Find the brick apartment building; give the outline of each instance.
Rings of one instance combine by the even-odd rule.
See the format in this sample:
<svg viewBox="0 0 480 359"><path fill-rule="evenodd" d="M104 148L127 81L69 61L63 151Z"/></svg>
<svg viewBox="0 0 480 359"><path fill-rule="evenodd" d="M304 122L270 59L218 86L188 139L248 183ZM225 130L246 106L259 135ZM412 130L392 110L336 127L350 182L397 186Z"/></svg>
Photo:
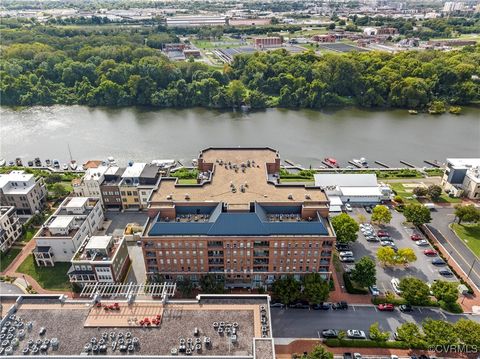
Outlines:
<svg viewBox="0 0 480 359"><path fill-rule="evenodd" d="M328 201L325 194L320 188L301 185L279 185L280 159L278 153L271 148L210 148L201 152L198 161L198 169L202 179L198 185L180 185L175 178L162 178L157 189L151 195L148 209L150 218L142 236L142 245L147 275L161 274L168 280L180 280L187 276L195 283L205 274L212 273L219 279L224 278L227 287L255 287L271 283L281 275L291 274L298 278L309 272L318 272L328 279L331 271L331 257L335 236L328 220Z"/></svg>
<svg viewBox="0 0 480 359"><path fill-rule="evenodd" d="M283 40L281 37L256 37L254 38L253 39L253 45L257 48L265 48L278 47L282 46Z"/></svg>

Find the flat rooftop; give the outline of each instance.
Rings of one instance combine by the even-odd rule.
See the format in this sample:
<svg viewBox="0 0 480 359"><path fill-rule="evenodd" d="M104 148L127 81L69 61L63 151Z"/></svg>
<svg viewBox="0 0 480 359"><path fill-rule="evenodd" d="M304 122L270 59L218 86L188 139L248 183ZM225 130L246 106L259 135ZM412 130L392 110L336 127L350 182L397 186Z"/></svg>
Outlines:
<svg viewBox="0 0 480 359"><path fill-rule="evenodd" d="M276 181L276 177L267 171L267 164L274 164L278 158L277 152L269 148L251 149L209 149L202 152L201 157L205 163L213 163L213 171L210 182L205 182L200 185L178 185L176 179L161 179L158 189L153 192L151 202L192 202L224 202L231 206L248 204L252 202L276 202L301 203L310 201L315 202L327 202L326 196L321 189L314 187L306 187L302 185L277 185L267 180ZM242 170L241 165L249 162L254 164ZM242 184L246 188L243 193L240 189ZM232 192L232 185L235 186L236 191ZM229 165L237 165L237 170ZM185 198L187 194L189 199Z"/></svg>
<svg viewBox="0 0 480 359"><path fill-rule="evenodd" d="M450 163L453 167L460 168L464 168L479 167L480 165L480 158L447 158L447 162Z"/></svg>
<svg viewBox="0 0 480 359"><path fill-rule="evenodd" d="M73 197L65 204L65 208L69 209L74 208L78 208L82 207L88 203L89 199L88 197Z"/></svg>
<svg viewBox="0 0 480 359"><path fill-rule="evenodd" d="M264 299L254 298L239 301L218 301L214 299L209 301L195 300L187 302L169 302L165 304L155 300L136 302L130 305L125 302L119 302L119 311L106 311L102 308L93 307L90 301L68 301L63 304L56 300L24 300L19 306L16 316L25 322L33 322L32 331L26 331L26 338L21 342L26 343L31 340L58 338L59 344L58 350L53 351L50 347L46 354L51 355L80 355L84 350L85 345L91 342L92 338L101 339L106 332L107 355L125 355L117 349L112 351L113 338L109 334L129 333L138 339L140 344L133 355L164 356L171 357L171 350L180 346L180 339L195 341L198 337L202 344L201 350L193 352L192 357L209 357L216 356L244 358L254 358L258 355L263 359L273 359L273 345L271 335L268 303L266 295ZM237 341L232 343L228 335L218 332L214 327L214 322L237 325ZM158 314L161 318L161 324L148 327L139 325L139 321L145 318L155 318ZM266 317L266 324L269 329L267 336L262 338L262 312ZM20 355L25 345L20 345L12 355ZM46 329L45 336L39 337L38 332L42 326ZM260 338L263 344L255 351L253 343L257 343ZM204 337L210 337L211 346L205 346ZM199 336L194 335L195 328L199 330ZM113 304L113 301L104 301L103 304Z"/></svg>

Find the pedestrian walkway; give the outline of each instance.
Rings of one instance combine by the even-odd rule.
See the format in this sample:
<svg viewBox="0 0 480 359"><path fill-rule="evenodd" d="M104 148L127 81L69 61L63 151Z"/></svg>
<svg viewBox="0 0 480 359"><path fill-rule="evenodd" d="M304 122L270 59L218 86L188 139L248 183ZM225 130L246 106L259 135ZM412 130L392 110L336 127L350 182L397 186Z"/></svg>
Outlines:
<svg viewBox="0 0 480 359"><path fill-rule="evenodd" d="M345 287L342 276L334 270L333 274L334 278L334 282L335 290L330 292L329 296L329 300L333 302L345 301L351 304L372 304L370 295L365 295L351 294L347 293Z"/></svg>

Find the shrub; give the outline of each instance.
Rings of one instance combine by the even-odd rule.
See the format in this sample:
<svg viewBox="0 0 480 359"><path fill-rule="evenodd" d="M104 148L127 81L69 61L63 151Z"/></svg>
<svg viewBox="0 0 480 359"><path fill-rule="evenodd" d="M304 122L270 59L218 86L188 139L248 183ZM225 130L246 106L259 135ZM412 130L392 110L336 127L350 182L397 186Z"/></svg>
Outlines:
<svg viewBox="0 0 480 359"><path fill-rule="evenodd" d="M453 302L451 303L440 300L438 303L440 307L441 308L449 312L454 313L463 313L463 309L462 309L461 305L456 302Z"/></svg>
<svg viewBox="0 0 480 359"><path fill-rule="evenodd" d="M363 288L358 288L354 286L350 278L348 273L344 272L343 275L344 282L347 293L352 294L359 294L364 295L368 294L368 290Z"/></svg>
<svg viewBox="0 0 480 359"><path fill-rule="evenodd" d="M408 343L397 341L378 342L371 340L352 340L326 339L324 342L327 346L332 347L347 347L370 348L382 348L403 349L409 349Z"/></svg>

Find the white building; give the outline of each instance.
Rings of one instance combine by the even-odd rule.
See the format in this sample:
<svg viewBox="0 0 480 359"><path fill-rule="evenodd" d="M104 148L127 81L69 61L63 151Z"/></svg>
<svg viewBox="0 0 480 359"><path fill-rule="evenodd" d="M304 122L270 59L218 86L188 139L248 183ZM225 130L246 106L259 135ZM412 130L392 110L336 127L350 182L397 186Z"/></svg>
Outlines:
<svg viewBox="0 0 480 359"><path fill-rule="evenodd" d="M79 283L80 285L91 282L121 282L125 277L129 267L130 260L126 243L125 237L115 238L111 236L92 236L86 238L71 260L72 265L68 273L71 282Z"/></svg>
<svg viewBox="0 0 480 359"><path fill-rule="evenodd" d="M3 206L11 206L15 207L17 215L21 215L30 216L43 209L46 201L47 190L41 177L37 177L24 171L19 171L15 170L7 174L0 174L0 201Z"/></svg>
<svg viewBox="0 0 480 359"><path fill-rule="evenodd" d="M100 166L96 168L91 168L87 169L83 177L78 180L73 182L73 189L76 196L89 197L95 197L102 198L100 186L103 182L105 178L105 174L109 168L108 166Z"/></svg>
<svg viewBox="0 0 480 359"><path fill-rule="evenodd" d="M37 233L34 238L36 247L33 253L38 266L53 266L55 262L69 262L86 237L95 234L102 226L104 218L104 213L99 198L87 197L70 197L65 199L55 212L45 223Z"/></svg>
<svg viewBox="0 0 480 359"><path fill-rule="evenodd" d="M314 174L315 185L323 188L330 201L330 212L336 212L341 211L341 207L346 203L366 205L367 204L377 204L384 200L390 199L391 191L389 187L378 184L376 174L344 174L324 173Z"/></svg>
<svg viewBox="0 0 480 359"><path fill-rule="evenodd" d="M480 158L447 158L447 162L444 174L441 183L446 192L451 193L457 197L463 196L472 199L480 200Z"/></svg>
<svg viewBox="0 0 480 359"><path fill-rule="evenodd" d="M0 206L0 252L6 252L12 245L20 236L22 232L22 227L20 223L19 219L13 206Z"/></svg>

